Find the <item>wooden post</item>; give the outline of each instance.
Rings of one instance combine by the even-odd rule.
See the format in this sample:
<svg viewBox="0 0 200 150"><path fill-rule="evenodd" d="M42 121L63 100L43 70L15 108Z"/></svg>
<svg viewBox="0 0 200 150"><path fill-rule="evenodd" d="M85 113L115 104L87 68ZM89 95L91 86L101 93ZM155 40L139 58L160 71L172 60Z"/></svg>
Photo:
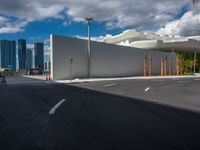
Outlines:
<svg viewBox="0 0 200 150"><path fill-rule="evenodd" d="M144 76L148 75L147 74L147 56L145 54L144 59Z"/></svg>
<svg viewBox="0 0 200 150"><path fill-rule="evenodd" d="M149 76L152 76L152 57L153 56L149 55Z"/></svg>
<svg viewBox="0 0 200 150"><path fill-rule="evenodd" d="M161 69L160 67L161 71L161 76L163 76L163 64L164 66L163 61L163 57L161 57Z"/></svg>
<svg viewBox="0 0 200 150"><path fill-rule="evenodd" d="M164 74L166 77L167 73L167 60L165 55L164 60Z"/></svg>
<svg viewBox="0 0 200 150"><path fill-rule="evenodd" d="M183 72L182 61L180 57L179 62L179 73L180 71L179 75L183 75Z"/></svg>
<svg viewBox="0 0 200 150"><path fill-rule="evenodd" d="M176 56L176 71L177 77L179 74L179 58L180 57Z"/></svg>
<svg viewBox="0 0 200 150"><path fill-rule="evenodd" d="M166 61L165 59L166 63L166 75L170 74L168 72L168 56L165 57Z"/></svg>
<svg viewBox="0 0 200 150"><path fill-rule="evenodd" d="M171 57L169 55L168 63L169 67L168 65L169 69L168 67L169 71L169 75L171 75Z"/></svg>

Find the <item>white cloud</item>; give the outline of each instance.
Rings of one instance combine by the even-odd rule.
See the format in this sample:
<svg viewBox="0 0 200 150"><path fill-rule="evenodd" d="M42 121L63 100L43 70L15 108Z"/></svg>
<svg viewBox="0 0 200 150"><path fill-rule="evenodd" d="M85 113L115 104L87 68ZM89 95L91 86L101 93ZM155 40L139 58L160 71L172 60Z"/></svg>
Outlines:
<svg viewBox="0 0 200 150"><path fill-rule="evenodd" d="M0 29L0 33L14 33L22 31L23 30L17 27L3 27L1 28Z"/></svg>
<svg viewBox="0 0 200 150"><path fill-rule="evenodd" d="M91 40L94 41L102 42L104 38L103 36L98 36L100 37L91 37ZM75 38L83 39L88 40L88 38L89 37L85 36L76 35Z"/></svg>
<svg viewBox="0 0 200 150"><path fill-rule="evenodd" d="M44 0L36 0L32 1L28 0L0 0L0 13L5 14L9 16L14 16L18 18L25 18L29 21L40 20L48 18L63 19L63 25L65 26L70 24L72 20L75 21L83 21L83 17L94 17L95 21L106 21L106 27L111 29L118 28L133 27L140 30L144 30L150 27L152 28L158 28L164 25L173 20L177 13L182 7L190 2L192 5L191 0L147 0L97 0L58 0L54 1ZM24 26L20 26L14 27L14 25L1 27L1 33L11 32L13 33L22 31L26 24ZM200 14L199 10L194 8L190 11L197 13L195 14ZM12 27L16 28L11 30ZM68 20L66 21L66 17ZM1 24L1 17L0 22Z"/></svg>
<svg viewBox="0 0 200 150"><path fill-rule="evenodd" d="M93 18L97 21L109 21L106 25L107 27L111 29L116 28L123 28L129 26L134 26L138 28L142 26L145 28L145 26L154 25L156 26L168 22L177 12L182 6L186 4L186 1L178 1L170 0L166 1L160 0L139 0L141 1L135 0L115 0L117 1L109 0L105 1L97 0L91 1L85 0L87 1L77 1L69 3L67 14L71 16L76 21L82 21L82 17L88 16L95 17Z"/></svg>
<svg viewBox="0 0 200 150"><path fill-rule="evenodd" d="M66 26L71 25L72 21L70 19L69 21L65 21L63 22L63 26Z"/></svg>
<svg viewBox="0 0 200 150"><path fill-rule="evenodd" d="M8 19L5 17L0 16L0 25L4 25L7 21Z"/></svg>
<svg viewBox="0 0 200 150"><path fill-rule="evenodd" d="M33 50L34 48L34 44L32 44L28 43L27 45L27 49L29 49Z"/></svg>
<svg viewBox="0 0 200 150"><path fill-rule="evenodd" d="M156 32L159 34L168 34L181 35L186 36L195 35L199 35L200 33L200 13L198 14L193 13L195 12L190 11L186 13L185 13L180 19L169 22L163 27Z"/></svg>
<svg viewBox="0 0 200 150"><path fill-rule="evenodd" d="M59 18L63 19L63 17L60 13L65 7L65 5L63 5L60 3L55 1L55 2L47 0L36 0L32 1L28 0L18 0L12 1L14 0L0 0L1 6L0 4L0 8L1 12L10 16L23 17L25 17L31 19L42 19L51 17L55 18Z"/></svg>
<svg viewBox="0 0 200 150"><path fill-rule="evenodd" d="M29 19L22 18L18 19L15 21L13 21L10 19L5 18L4 21L3 20L0 27L0 31L1 35L3 33L14 33L23 31L24 27L30 22L32 21Z"/></svg>
<svg viewBox="0 0 200 150"><path fill-rule="evenodd" d="M50 17L58 19L64 19L64 15L59 14L64 8L64 6L60 5L51 5L47 7L42 6L39 2L36 2L34 1L29 4L33 7L35 7L35 11L34 9L35 13L33 17L31 13L30 12L30 16L28 16L28 17L40 20L41 19L48 18L52 18Z"/></svg>

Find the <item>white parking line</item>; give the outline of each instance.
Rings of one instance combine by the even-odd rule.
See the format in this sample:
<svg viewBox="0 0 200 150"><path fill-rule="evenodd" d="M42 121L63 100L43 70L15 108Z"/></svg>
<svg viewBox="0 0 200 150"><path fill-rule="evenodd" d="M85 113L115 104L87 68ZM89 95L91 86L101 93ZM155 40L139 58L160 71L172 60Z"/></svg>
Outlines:
<svg viewBox="0 0 200 150"><path fill-rule="evenodd" d="M187 83L192 81L177 81L180 83Z"/></svg>
<svg viewBox="0 0 200 150"><path fill-rule="evenodd" d="M157 82L155 81L160 82L164 81L165 80L159 79L155 80L151 80Z"/></svg>
<svg viewBox="0 0 200 150"><path fill-rule="evenodd" d="M199 81L200 79L196 79L194 80Z"/></svg>
<svg viewBox="0 0 200 150"><path fill-rule="evenodd" d="M149 91L151 87L147 87L144 91L145 92Z"/></svg>
<svg viewBox="0 0 200 150"><path fill-rule="evenodd" d="M57 109L62 103L66 101L66 99L63 99L57 103L49 112L50 115L53 115Z"/></svg>
<svg viewBox="0 0 200 150"><path fill-rule="evenodd" d="M112 84L107 84L103 86L106 87L117 85L116 84L118 83L110 83Z"/></svg>

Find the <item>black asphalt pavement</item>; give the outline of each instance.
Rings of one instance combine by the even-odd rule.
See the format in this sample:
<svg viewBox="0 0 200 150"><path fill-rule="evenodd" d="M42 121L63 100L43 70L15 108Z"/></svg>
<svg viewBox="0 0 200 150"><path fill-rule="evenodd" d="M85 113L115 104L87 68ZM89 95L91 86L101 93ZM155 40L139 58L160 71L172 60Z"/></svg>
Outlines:
<svg viewBox="0 0 200 150"><path fill-rule="evenodd" d="M106 81L86 83L80 83L75 85L75 86L103 92L133 98L138 98L146 101L160 103L158 104L169 105L174 107L178 107L180 109L186 109L192 111L196 111L200 113L200 78L198 77L194 77L190 78L179 78L159 79L133 80L126 80Z"/></svg>
<svg viewBox="0 0 200 150"><path fill-rule="evenodd" d="M171 98L178 100L178 94L173 97L172 93L163 93L163 87L175 89L176 84L190 85L193 89L193 84L189 84L194 82L194 87L199 87L199 80L190 79L194 81L187 82L169 81L128 81L118 81L114 83L110 81L104 82L83 83L68 85L57 84L31 85L18 84L14 85L0 85L0 149L5 150L157 150L200 150L200 115L198 111L194 111L168 105L164 105L156 101L151 101L152 96L156 96L157 100L162 100L162 96L172 102ZM198 89L192 90L192 94L187 88L182 90L189 91L184 95L194 95L194 103L196 99ZM48 114L62 99L66 99L57 109L54 114ZM148 100L148 92L153 92ZM161 94L156 95L157 92L161 92ZM135 92L135 96L131 95ZM166 94L170 97L165 97Z"/></svg>

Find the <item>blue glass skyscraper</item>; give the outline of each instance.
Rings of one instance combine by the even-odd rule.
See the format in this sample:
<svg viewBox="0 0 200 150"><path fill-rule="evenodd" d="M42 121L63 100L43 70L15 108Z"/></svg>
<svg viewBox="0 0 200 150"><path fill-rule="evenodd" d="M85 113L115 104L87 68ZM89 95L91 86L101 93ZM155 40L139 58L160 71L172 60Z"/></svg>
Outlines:
<svg viewBox="0 0 200 150"><path fill-rule="evenodd" d="M25 70L26 68L26 40L22 39L19 39L18 42L18 58L19 66L19 70Z"/></svg>
<svg viewBox="0 0 200 150"><path fill-rule="evenodd" d="M11 70L12 71L16 71L16 41L12 40L13 41L4 40L0 40L0 68L6 68Z"/></svg>
<svg viewBox="0 0 200 150"><path fill-rule="evenodd" d="M33 62L32 56L33 58L32 51L31 49L27 49L26 52L26 70L30 70L31 69L33 65L32 60Z"/></svg>
<svg viewBox="0 0 200 150"><path fill-rule="evenodd" d="M44 46L43 42L39 42L41 43L34 43L35 57L35 66L39 68L42 73L44 70Z"/></svg>

